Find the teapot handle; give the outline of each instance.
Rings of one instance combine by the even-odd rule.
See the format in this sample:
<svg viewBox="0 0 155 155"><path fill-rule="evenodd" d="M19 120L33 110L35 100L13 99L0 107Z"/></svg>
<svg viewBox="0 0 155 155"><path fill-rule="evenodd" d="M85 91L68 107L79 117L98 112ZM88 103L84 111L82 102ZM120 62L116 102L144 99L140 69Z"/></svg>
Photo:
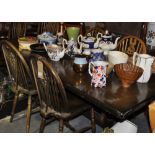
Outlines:
<svg viewBox="0 0 155 155"><path fill-rule="evenodd" d="M138 53L136 52L134 52L133 57L133 65L137 65L136 64L135 60L136 62L136 56L138 56Z"/></svg>
<svg viewBox="0 0 155 155"><path fill-rule="evenodd" d="M68 45L68 43L66 39L63 39L62 45L63 47L64 50L65 48L65 44Z"/></svg>
<svg viewBox="0 0 155 155"><path fill-rule="evenodd" d="M92 64L94 66L93 62L90 62L89 65L88 69L88 73L92 76L91 67Z"/></svg>
<svg viewBox="0 0 155 155"><path fill-rule="evenodd" d="M98 32L97 35L97 39L101 38L103 35L102 33Z"/></svg>
<svg viewBox="0 0 155 155"><path fill-rule="evenodd" d="M67 46L65 49L65 44L68 45L68 41L65 39L63 39L62 44L62 52L67 53L68 51L67 50Z"/></svg>
<svg viewBox="0 0 155 155"><path fill-rule="evenodd" d="M81 33L78 37L78 44L80 45L82 42L83 35L82 37ZM80 42L80 40L81 40L81 41Z"/></svg>

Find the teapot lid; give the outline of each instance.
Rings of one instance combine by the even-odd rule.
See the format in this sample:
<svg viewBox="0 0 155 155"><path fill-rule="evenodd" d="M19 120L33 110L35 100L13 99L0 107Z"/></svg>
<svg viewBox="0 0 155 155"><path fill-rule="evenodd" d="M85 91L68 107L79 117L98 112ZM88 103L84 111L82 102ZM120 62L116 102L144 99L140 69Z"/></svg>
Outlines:
<svg viewBox="0 0 155 155"><path fill-rule="evenodd" d="M112 36L107 29L105 32L105 35L103 35L103 38L112 38Z"/></svg>
<svg viewBox="0 0 155 155"><path fill-rule="evenodd" d="M37 39L44 40L52 40L58 38L52 34L54 33L49 32L45 32L37 36L39 38Z"/></svg>
<svg viewBox="0 0 155 155"><path fill-rule="evenodd" d="M95 40L95 38L93 37L84 37L83 41L86 42L94 42Z"/></svg>

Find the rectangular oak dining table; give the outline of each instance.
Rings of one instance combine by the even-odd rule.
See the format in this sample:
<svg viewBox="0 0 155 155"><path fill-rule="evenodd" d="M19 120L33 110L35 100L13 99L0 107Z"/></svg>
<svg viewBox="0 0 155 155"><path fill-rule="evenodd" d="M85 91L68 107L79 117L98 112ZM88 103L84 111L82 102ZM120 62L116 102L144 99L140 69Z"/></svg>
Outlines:
<svg viewBox="0 0 155 155"><path fill-rule="evenodd" d="M155 76L153 73L148 83L135 83L128 88L124 88L121 83L114 71L107 79L107 84L105 87L101 88L96 88L93 86L91 86L91 78L89 74L88 75L88 71L84 73L76 73L73 69L73 59L65 56L64 58L59 61L56 62L49 60L55 69L58 73L65 87L68 91L70 91L81 98L85 100L90 104L98 108L102 111L109 114L122 121L136 112L140 110L146 106L147 107L150 102L154 99L155 95Z"/></svg>

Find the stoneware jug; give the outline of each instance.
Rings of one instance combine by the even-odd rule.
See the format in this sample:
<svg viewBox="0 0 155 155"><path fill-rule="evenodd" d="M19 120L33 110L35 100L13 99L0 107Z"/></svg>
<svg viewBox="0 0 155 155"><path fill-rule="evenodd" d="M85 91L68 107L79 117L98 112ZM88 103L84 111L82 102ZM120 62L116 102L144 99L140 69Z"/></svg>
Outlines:
<svg viewBox="0 0 155 155"><path fill-rule="evenodd" d="M152 55L144 54L139 54L136 52L134 52L133 59L133 65L139 66L139 67L143 68L144 71L142 75L137 81L138 82L142 83L146 83L148 82L150 78L152 73L151 71L151 67L154 60L154 57L150 56Z"/></svg>
<svg viewBox="0 0 155 155"><path fill-rule="evenodd" d="M91 80L91 85L94 85L94 87L98 87L102 88L102 87L106 86L106 69L108 65L108 62L104 61L97 61L93 62L90 62L89 65L89 71L88 69L90 76L91 74L92 79Z"/></svg>

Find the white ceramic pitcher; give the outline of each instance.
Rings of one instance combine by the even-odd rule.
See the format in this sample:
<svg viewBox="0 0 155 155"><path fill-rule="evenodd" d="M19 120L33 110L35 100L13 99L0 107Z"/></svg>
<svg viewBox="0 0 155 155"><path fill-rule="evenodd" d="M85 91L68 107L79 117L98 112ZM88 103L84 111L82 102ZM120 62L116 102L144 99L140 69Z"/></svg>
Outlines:
<svg viewBox="0 0 155 155"><path fill-rule="evenodd" d="M144 71L142 75L137 81L138 82L142 83L146 83L148 82L150 78L152 73L151 71L151 67L154 60L154 57L150 56L152 55L144 54L139 54L136 52L134 52L133 59L133 65L139 66L139 67L143 68Z"/></svg>

